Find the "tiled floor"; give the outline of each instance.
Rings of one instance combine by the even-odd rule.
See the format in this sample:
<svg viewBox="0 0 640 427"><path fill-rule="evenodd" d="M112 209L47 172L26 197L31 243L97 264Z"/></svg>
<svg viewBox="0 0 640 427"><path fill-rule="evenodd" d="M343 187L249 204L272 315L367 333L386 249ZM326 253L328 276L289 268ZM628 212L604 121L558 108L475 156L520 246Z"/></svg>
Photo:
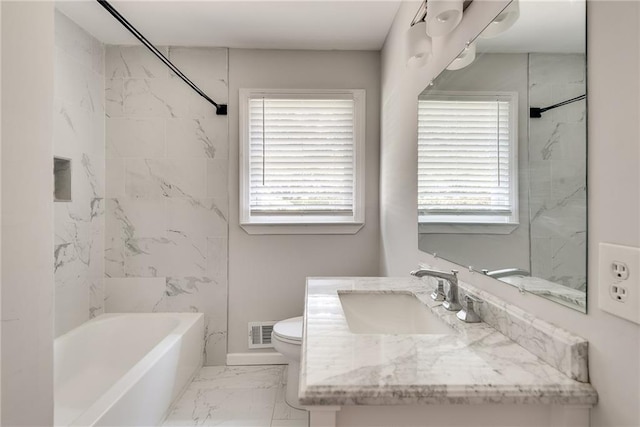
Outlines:
<svg viewBox="0 0 640 427"><path fill-rule="evenodd" d="M255 427L308 427L308 412L295 409L286 404L284 399L286 383L286 366L221 366L219 367L205 367L199 372L180 398L175 402L163 426L212 426Z"/></svg>

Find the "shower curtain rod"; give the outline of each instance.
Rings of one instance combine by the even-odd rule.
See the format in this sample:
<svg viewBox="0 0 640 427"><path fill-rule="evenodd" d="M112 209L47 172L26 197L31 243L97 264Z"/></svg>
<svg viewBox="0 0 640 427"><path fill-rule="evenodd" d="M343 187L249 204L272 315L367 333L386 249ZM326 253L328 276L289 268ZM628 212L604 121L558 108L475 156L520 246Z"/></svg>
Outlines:
<svg viewBox="0 0 640 427"><path fill-rule="evenodd" d="M549 110L553 109L575 102L579 101L586 98L586 94L584 94L568 100L561 102L545 108L541 108L531 107L530 110L530 118L541 118L543 113Z"/></svg>
<svg viewBox="0 0 640 427"><path fill-rule="evenodd" d="M216 107L216 115L227 115L227 104L219 104L214 101L207 95L185 75L167 58L151 43L130 23L110 4L105 0L97 0L98 3L105 9L132 34L169 68L188 85L196 92L210 103Z"/></svg>

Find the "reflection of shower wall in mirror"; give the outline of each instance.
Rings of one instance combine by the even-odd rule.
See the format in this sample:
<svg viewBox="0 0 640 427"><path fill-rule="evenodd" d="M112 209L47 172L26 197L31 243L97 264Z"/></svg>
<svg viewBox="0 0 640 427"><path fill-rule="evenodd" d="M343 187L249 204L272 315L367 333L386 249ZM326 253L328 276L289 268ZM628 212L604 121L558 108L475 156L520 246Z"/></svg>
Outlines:
<svg viewBox="0 0 640 427"><path fill-rule="evenodd" d="M541 118L530 120L529 156L530 160L531 263L532 275L581 290L586 290L586 157L586 101L579 101L544 113ZM533 54L529 55L529 101L531 107L545 107L584 94L586 90L585 67L585 56L581 54Z"/></svg>

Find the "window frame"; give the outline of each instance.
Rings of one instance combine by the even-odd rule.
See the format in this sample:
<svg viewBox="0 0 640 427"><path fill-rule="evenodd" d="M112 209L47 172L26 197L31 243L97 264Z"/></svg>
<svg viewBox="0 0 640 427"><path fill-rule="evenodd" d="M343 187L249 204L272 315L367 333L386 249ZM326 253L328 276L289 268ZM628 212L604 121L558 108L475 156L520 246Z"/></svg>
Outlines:
<svg viewBox="0 0 640 427"><path fill-rule="evenodd" d="M427 219L418 206L418 219L419 233L466 234L511 234L519 225L519 206L518 157L519 135L518 131L519 113L519 101L518 92L512 91L429 91L427 99L420 99L417 101L442 100L461 100L468 99L489 100L496 97L508 98L510 108L509 129L509 171L510 187L509 192L511 211L510 215L457 214L451 213L428 215L432 218ZM419 145L419 134L417 140Z"/></svg>
<svg viewBox="0 0 640 427"><path fill-rule="evenodd" d="M364 226L365 216L365 89L260 89L240 88L239 93L239 224L248 234L355 234ZM354 101L353 125L354 139L353 164L354 168L353 199L353 215L328 214L324 215L252 215L250 207L250 148L249 125L249 100L262 97L275 99L279 98L316 99L320 98L333 99L348 98Z"/></svg>

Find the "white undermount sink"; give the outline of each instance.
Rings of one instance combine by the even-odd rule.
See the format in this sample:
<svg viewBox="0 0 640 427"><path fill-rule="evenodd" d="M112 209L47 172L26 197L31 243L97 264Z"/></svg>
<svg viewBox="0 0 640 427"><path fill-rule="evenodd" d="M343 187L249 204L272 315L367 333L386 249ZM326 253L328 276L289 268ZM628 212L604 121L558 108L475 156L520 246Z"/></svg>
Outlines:
<svg viewBox="0 0 640 427"><path fill-rule="evenodd" d="M453 330L434 314L413 294L409 292L381 292L353 291L337 291L350 331L357 334L452 334Z"/></svg>

